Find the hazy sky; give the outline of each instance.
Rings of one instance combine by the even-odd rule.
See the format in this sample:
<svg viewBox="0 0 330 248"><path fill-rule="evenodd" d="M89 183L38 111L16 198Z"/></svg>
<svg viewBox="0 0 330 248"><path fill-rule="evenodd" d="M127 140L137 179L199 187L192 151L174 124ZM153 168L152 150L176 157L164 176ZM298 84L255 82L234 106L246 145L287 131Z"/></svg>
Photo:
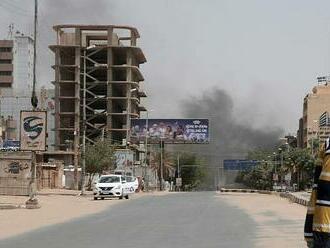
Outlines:
<svg viewBox="0 0 330 248"><path fill-rule="evenodd" d="M143 49L148 61L141 69L146 79L144 86L149 95L146 105L153 110L150 117L182 117L181 102L187 98L201 95L203 91L207 91L213 88L223 89L233 98L236 118L257 127L274 126L282 127L291 132L295 132L298 127L298 119L302 114L302 99L316 83L316 77L329 74L330 67L330 1L290 0L158 0L95 0L91 1L81 0L39 0L40 16L38 85L48 85L53 78L53 73L49 65L54 61L53 55L46 47L51 43L55 43L55 38L51 28L53 24L67 23L92 24L123 24L137 27L141 35L138 45ZM0 0L1 37L6 38L9 23L13 22L19 30L27 34L32 33L33 0Z"/></svg>

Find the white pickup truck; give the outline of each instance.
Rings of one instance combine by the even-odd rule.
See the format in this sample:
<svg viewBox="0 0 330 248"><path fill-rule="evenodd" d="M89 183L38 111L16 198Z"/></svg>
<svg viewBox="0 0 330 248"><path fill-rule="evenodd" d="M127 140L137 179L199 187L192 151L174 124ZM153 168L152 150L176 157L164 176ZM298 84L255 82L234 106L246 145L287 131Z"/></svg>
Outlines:
<svg viewBox="0 0 330 248"><path fill-rule="evenodd" d="M124 176L111 174L109 175L102 175L94 186L93 192L94 198L95 201L99 198L103 200L105 198L115 198L124 199L122 198L128 199L129 197L130 189L130 185L127 185L126 179Z"/></svg>

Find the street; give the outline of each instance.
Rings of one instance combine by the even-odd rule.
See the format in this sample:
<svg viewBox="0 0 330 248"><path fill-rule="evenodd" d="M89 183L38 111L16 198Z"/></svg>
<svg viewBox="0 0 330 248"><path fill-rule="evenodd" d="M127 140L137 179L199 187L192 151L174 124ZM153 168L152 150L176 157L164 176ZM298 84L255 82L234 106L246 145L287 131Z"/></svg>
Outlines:
<svg viewBox="0 0 330 248"><path fill-rule="evenodd" d="M0 241L0 248L19 248L23 247L48 248L55 248L68 247L72 248L97 247L146 248L151 247L166 248L170 247L209 248L214 247L237 248L242 247L246 248L253 247L304 247L302 237L304 208L296 204L291 204L287 200L274 196L267 196L255 194L238 194L234 195L211 192L197 192L195 193L171 193L160 196L150 195L127 201L115 205L105 211L69 222L42 228L35 231ZM268 204L260 204L266 200ZM293 215L292 219L286 213Z"/></svg>

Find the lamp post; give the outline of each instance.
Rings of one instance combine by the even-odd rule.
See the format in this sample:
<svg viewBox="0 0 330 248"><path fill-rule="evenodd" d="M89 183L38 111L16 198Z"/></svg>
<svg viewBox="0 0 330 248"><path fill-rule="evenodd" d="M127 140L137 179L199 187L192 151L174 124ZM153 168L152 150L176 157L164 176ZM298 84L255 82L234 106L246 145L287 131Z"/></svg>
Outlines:
<svg viewBox="0 0 330 248"><path fill-rule="evenodd" d="M283 172L283 149L282 148L278 148L278 149L280 156L280 165ZM281 182L280 180L281 188L283 183L283 178L281 174Z"/></svg>
<svg viewBox="0 0 330 248"><path fill-rule="evenodd" d="M150 159L148 162L148 145L149 127L149 112L150 112L154 111L151 109L150 111L146 110L146 125L145 142L145 161L144 176L146 184L146 189L148 189L149 183L149 176L147 174L147 168L149 163L150 165Z"/></svg>
<svg viewBox="0 0 330 248"><path fill-rule="evenodd" d="M277 173L277 169L276 160L276 152L273 152L274 160L274 167L275 175Z"/></svg>

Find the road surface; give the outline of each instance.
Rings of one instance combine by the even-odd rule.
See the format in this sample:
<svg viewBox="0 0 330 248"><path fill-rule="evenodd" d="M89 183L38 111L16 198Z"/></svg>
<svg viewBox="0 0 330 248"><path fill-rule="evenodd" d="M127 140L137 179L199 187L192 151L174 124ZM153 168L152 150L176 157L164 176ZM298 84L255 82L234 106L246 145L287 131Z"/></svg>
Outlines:
<svg viewBox="0 0 330 248"><path fill-rule="evenodd" d="M253 215L257 215L243 205L243 209L239 206L240 202L239 196L243 200L245 196L220 195L214 192L198 192L196 193L177 193L160 196L147 196L117 204L100 213L66 223L46 227L8 239L0 240L0 248L24 248L28 247L39 248L84 248L99 247L144 248L220 248L280 247L278 246L261 246L259 239L265 239L265 234L260 231L260 220ZM284 228L288 225L295 225L288 230L300 232L301 224L299 220L293 223L279 218L278 222L274 221L268 224L274 226L274 230ZM277 218L276 214L270 210L265 215ZM270 233L266 236L268 241L276 237ZM300 239L296 246L291 244L290 248L301 247ZM285 200L281 204L290 206ZM254 197L264 197L256 195Z"/></svg>

